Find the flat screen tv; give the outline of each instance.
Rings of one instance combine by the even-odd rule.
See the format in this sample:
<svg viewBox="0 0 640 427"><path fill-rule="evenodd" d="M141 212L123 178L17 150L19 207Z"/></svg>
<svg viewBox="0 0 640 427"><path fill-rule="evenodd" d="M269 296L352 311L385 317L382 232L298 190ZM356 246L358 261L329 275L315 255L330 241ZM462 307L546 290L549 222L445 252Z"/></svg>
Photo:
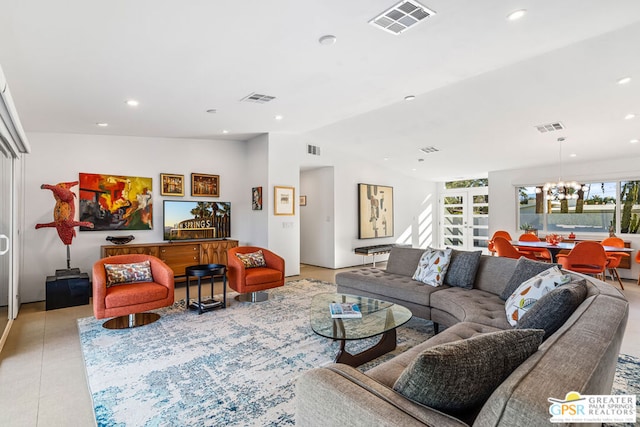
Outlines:
<svg viewBox="0 0 640 427"><path fill-rule="evenodd" d="M181 240L214 239L221 239L230 237L231 229L231 206L230 202L209 202L178 200L164 200L163 207L164 229L164 240L170 241Z"/></svg>

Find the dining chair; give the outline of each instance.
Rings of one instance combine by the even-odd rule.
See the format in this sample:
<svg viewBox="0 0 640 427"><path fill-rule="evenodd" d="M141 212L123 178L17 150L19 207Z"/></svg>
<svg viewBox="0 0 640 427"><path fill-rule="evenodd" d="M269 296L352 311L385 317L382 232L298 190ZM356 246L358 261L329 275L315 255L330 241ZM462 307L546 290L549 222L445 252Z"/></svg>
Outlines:
<svg viewBox="0 0 640 427"><path fill-rule="evenodd" d="M527 247L523 248L522 247L517 249L523 253L528 253L535 256L538 260L546 262L551 262L552 256L546 248L531 248ZM540 242L540 239L536 235L529 233L524 233L518 237L518 242L524 242L528 241L531 242Z"/></svg>
<svg viewBox="0 0 640 427"><path fill-rule="evenodd" d="M567 254L558 254L556 259L559 264L561 264L564 269L595 276L597 278L601 278L604 282L604 273L608 263L608 258L603 246L600 242L590 241L583 241L576 244L572 250Z"/></svg>
<svg viewBox="0 0 640 427"><path fill-rule="evenodd" d="M623 257L629 257L630 255L624 252L607 252L608 261L607 268L611 274L612 280L617 279L620 285L621 289L625 290L618 272L617 269ZM600 243L604 246L610 246L615 247L624 248L624 242L621 238L615 237L610 237L605 239Z"/></svg>
<svg viewBox="0 0 640 427"><path fill-rule="evenodd" d="M640 263L640 251L638 251L635 257L635 261L636 263ZM637 284L640 286L640 274L638 280Z"/></svg>
<svg viewBox="0 0 640 427"><path fill-rule="evenodd" d="M496 250L494 244L494 239L497 237L502 237L506 239L506 240L511 242L512 238L508 232L503 230L497 230L492 236L490 240L488 242L488 249L489 251L492 256L496 253Z"/></svg>
<svg viewBox="0 0 640 427"><path fill-rule="evenodd" d="M494 238L494 248L498 256L503 257L518 259L521 257L525 257L534 260L538 259L533 255L528 253L524 253L519 251L512 245L510 241L503 237L499 236Z"/></svg>

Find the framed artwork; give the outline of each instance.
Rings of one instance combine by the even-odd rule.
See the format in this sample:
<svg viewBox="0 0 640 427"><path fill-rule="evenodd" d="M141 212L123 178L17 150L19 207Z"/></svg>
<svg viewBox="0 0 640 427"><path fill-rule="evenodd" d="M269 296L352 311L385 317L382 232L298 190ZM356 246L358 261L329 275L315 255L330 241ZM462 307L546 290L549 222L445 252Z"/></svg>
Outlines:
<svg viewBox="0 0 640 427"><path fill-rule="evenodd" d="M168 174L160 173L161 187L161 195L166 196L184 196L184 175Z"/></svg>
<svg viewBox="0 0 640 427"><path fill-rule="evenodd" d="M295 205L295 191L294 187L288 187L274 186L274 215L294 215L295 211L294 207Z"/></svg>
<svg viewBox="0 0 640 427"><path fill-rule="evenodd" d="M262 210L262 187L253 187L252 190L252 210Z"/></svg>
<svg viewBox="0 0 640 427"><path fill-rule="evenodd" d="M304 196L300 196L300 201L299 199L300 206L306 206L307 202L307 197L306 195Z"/></svg>
<svg viewBox="0 0 640 427"><path fill-rule="evenodd" d="M220 186L219 179L219 175L211 175L196 173L191 173L191 195L194 196L215 197L219 197L219 192Z"/></svg>
<svg viewBox="0 0 640 427"><path fill-rule="evenodd" d="M363 239L385 237L390 237L394 235L393 189L393 187L367 184L358 184L359 222L359 239Z"/></svg>
<svg viewBox="0 0 640 427"><path fill-rule="evenodd" d="M87 221L94 224L94 228L80 227L80 231L123 230L152 230L153 204L152 191L152 178L101 174L79 173L79 213L80 221Z"/></svg>

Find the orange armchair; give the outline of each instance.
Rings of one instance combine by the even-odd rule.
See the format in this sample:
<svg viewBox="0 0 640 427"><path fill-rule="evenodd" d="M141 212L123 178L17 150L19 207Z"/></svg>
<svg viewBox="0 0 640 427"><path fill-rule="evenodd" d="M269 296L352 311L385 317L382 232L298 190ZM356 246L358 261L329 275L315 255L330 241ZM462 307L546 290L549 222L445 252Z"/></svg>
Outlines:
<svg viewBox="0 0 640 427"><path fill-rule="evenodd" d="M543 248L523 247L525 248L519 248L518 250L523 253L528 253L535 256L538 260L546 262L551 262L551 255L547 249ZM529 233L525 233L520 235L518 239L519 242L527 242L525 241L534 242L540 242L540 239L536 235Z"/></svg>
<svg viewBox="0 0 640 427"><path fill-rule="evenodd" d="M111 256L97 261L93 266L93 306L94 316L98 319L116 317L102 324L105 328L116 329L133 327L151 323L161 317L155 313L144 313L145 311L173 305L174 301L174 271L157 257L141 254ZM107 287L107 279L105 264L125 264L142 262L149 260L153 282L141 282L120 284Z"/></svg>
<svg viewBox="0 0 640 427"><path fill-rule="evenodd" d="M525 257L531 259L536 260L535 256L529 253L523 252L518 251L506 238L499 236L493 238L494 248L498 256L503 257L518 259L521 257Z"/></svg>
<svg viewBox="0 0 640 427"><path fill-rule="evenodd" d="M252 246L238 246L240 247L230 248L227 252L227 261L228 283L231 288L242 294L236 298L241 301L259 302L268 299L268 295L261 291L285 285L284 284L285 270L285 263L284 259L272 252L263 248ZM246 254L256 252L261 249L267 266L261 267L246 268L243 262L238 258L236 254Z"/></svg>
<svg viewBox="0 0 640 427"><path fill-rule="evenodd" d="M607 252L608 262L606 267L609 271L613 279L617 279L622 290L624 290L624 287L618 272L617 269L623 257L629 257L630 255L624 252ZM610 246L615 247L624 248L624 242L621 238L615 237L610 237L605 239L600 243L604 246Z"/></svg>
<svg viewBox="0 0 640 427"><path fill-rule="evenodd" d="M604 281L604 272L607 266L608 260L607 255L601 243L593 241L583 241L576 244L572 250L567 254L557 254L557 261L564 269L596 276L596 278L601 277Z"/></svg>
<svg viewBox="0 0 640 427"><path fill-rule="evenodd" d="M512 239L510 235L507 231L502 230L498 230L493 234L491 238L488 242L488 249L491 255L493 256L497 251L496 252L494 241L496 237L502 237L506 239L507 241L511 241Z"/></svg>

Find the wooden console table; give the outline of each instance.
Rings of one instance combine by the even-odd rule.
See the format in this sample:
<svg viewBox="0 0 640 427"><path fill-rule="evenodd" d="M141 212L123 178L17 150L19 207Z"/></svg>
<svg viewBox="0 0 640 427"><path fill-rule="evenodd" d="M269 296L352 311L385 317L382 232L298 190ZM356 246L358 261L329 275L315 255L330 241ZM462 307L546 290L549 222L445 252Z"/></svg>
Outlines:
<svg viewBox="0 0 640 427"><path fill-rule="evenodd" d="M238 240L214 240L183 241L179 241L157 243L112 245L107 245L101 246L101 258L115 255L136 254L145 254L155 256L165 262L174 272L175 277L184 277L186 267L202 264L227 264L227 250L238 246Z"/></svg>

